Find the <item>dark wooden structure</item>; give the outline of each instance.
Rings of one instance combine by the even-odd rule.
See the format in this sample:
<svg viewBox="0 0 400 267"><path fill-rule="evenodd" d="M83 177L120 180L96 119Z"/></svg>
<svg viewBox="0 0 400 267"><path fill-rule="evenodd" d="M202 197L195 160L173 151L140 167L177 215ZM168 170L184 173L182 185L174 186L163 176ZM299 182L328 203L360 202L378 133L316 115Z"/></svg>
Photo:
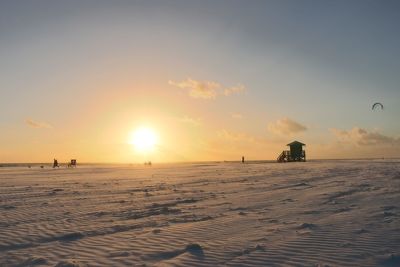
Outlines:
<svg viewBox="0 0 400 267"><path fill-rule="evenodd" d="M68 163L68 168L76 168L77 164L77 163L76 159L71 159L70 163Z"/></svg>
<svg viewBox="0 0 400 267"><path fill-rule="evenodd" d="M306 156L305 149L304 151L302 147L306 145L302 143L297 141L294 141L286 145L290 147L290 150L285 150L278 156L277 161L280 162L305 162L306 160Z"/></svg>

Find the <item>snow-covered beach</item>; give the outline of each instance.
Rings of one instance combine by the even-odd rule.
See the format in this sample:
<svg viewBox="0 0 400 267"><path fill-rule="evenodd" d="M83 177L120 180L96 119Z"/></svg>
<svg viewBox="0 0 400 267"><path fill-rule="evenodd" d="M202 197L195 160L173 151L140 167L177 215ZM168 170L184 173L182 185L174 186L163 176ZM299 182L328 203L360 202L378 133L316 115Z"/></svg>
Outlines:
<svg viewBox="0 0 400 267"><path fill-rule="evenodd" d="M75 169L65 169L8 167L0 168L0 266L258 266L400 266L400 160L347 160L281 164L275 163L243 164L237 163L171 164L147 166L110 165L82 166Z"/></svg>

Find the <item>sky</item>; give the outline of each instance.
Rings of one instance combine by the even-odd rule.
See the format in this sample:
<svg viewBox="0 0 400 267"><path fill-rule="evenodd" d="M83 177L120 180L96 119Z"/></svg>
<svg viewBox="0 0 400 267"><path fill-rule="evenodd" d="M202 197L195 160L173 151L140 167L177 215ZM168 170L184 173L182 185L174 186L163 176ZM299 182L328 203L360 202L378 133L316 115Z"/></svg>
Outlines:
<svg viewBox="0 0 400 267"><path fill-rule="evenodd" d="M274 160L290 141L297 140L306 144L307 157L313 159L336 158L363 158L400 157L400 74L399 1L380 1L360 0L342 1L272 0L264 1L214 0L104 1L100 0L70 1L0 1L0 162L50 162L56 157L61 163L75 157L80 162L136 163L151 160L155 162L240 160L242 156L249 160ZM141 127L150 128L157 137L157 143L150 151L138 151L132 144L132 132ZM371 110L374 102L383 103L384 109Z"/></svg>

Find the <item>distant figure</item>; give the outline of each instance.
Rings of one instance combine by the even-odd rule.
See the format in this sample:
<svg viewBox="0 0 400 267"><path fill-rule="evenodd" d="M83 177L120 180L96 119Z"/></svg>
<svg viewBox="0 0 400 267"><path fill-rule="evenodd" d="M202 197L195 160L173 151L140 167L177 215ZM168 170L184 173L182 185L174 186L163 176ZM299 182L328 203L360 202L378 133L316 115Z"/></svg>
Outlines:
<svg viewBox="0 0 400 267"><path fill-rule="evenodd" d="M68 163L68 168L72 168L75 167L76 169L76 162L77 164L76 159L71 159L70 163Z"/></svg>
<svg viewBox="0 0 400 267"><path fill-rule="evenodd" d="M244 163L244 156L242 156L242 163Z"/></svg>
<svg viewBox="0 0 400 267"><path fill-rule="evenodd" d="M45 167L42 165L39 167L43 169Z"/></svg>
<svg viewBox="0 0 400 267"><path fill-rule="evenodd" d="M53 168L57 168L55 167L59 168L58 162L57 159L54 159L53 164Z"/></svg>

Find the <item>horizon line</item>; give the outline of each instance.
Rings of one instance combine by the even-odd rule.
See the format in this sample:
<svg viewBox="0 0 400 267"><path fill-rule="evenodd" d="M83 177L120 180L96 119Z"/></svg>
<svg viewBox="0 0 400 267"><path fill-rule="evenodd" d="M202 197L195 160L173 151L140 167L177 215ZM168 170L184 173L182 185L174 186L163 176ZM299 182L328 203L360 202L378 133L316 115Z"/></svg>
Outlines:
<svg viewBox="0 0 400 267"><path fill-rule="evenodd" d="M233 163L237 162L241 163L241 160L201 160L197 161L178 161L162 162L157 162L150 161L154 164L182 164L186 163L190 164L203 163ZM341 160L373 160L396 159L400 159L400 157L358 157L354 158L314 158L306 160L308 161L320 161ZM78 162L78 165L97 165L95 164L102 165L143 165L146 161L143 162ZM31 164L35 164L52 165L52 162L0 162L0 168L3 165L14 165ZM276 162L276 160L268 159L256 159L252 160L247 160L244 162L253 163L262 162L267 163L271 163ZM65 164L69 164L66 161Z"/></svg>

